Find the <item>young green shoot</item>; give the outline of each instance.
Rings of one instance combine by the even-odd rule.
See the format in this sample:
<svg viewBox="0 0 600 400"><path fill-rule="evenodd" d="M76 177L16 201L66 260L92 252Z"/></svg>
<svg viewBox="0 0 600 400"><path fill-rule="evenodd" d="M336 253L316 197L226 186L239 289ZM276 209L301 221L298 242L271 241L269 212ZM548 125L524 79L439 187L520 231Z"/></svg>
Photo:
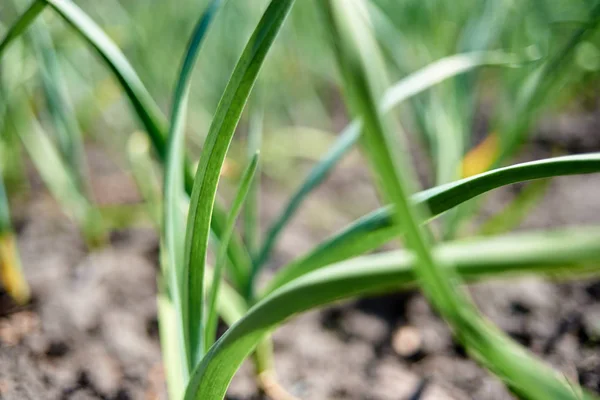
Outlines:
<svg viewBox="0 0 600 400"><path fill-rule="evenodd" d="M388 113L408 99L446 80L484 66L514 66L520 61L513 55L497 51L491 52L476 52L454 55L439 60L407 76L389 88L383 96L381 103L381 112ZM301 185L292 195L284 209L269 228L264 242L254 264L252 279L254 279L260 270L268 260L279 236L309 194L324 181L330 172L355 145L360 138L362 125L360 120L355 120L343 129L334 144L325 155L312 169Z"/></svg>
<svg viewBox="0 0 600 400"><path fill-rule="evenodd" d="M457 277L452 268L440 267L448 262L433 256L430 235L421 224L423 210L418 209L409 197L407 171L396 151L399 145L378 113L375 103L373 78L376 74L369 65L376 47L371 41L367 26L357 10L361 3L355 0L350 6L347 1L331 0L322 6L332 27L332 34L339 65L343 75L348 103L353 111L362 117L364 128L363 145L384 194L395 206L394 218L396 223L404 228L406 245L414 252L418 267L416 271L423 292L452 327L455 334L478 361L495 373L518 395L530 399L575 399L570 384L484 320L464 293L457 288Z"/></svg>
<svg viewBox="0 0 600 400"><path fill-rule="evenodd" d="M258 170L251 184L243 210L244 215L244 239L247 247L253 258L259 250L260 235L259 222L260 186L260 164L259 162ZM252 158L261 148L264 125L264 108L262 104L262 98L256 94L250 104L250 112L247 149L248 158ZM255 94L260 93L260 90L255 90ZM248 279L248 274L245 278Z"/></svg>
<svg viewBox="0 0 600 400"><path fill-rule="evenodd" d="M238 189L232 203L227 219L226 227L222 237L217 252L211 287L208 297L207 308L208 312L205 335L205 348L208 349L215 342L218 319L218 316L216 304L220 289L224 266L227 261L227 245L234 231L236 222L241 209L244 204L255 175L258 165L259 157L259 153L255 153L246 169L242 175Z"/></svg>
<svg viewBox="0 0 600 400"><path fill-rule="evenodd" d="M189 347L189 359L191 368L197 364L205 353L204 345L205 341L203 334L205 320L203 286L209 230L221 169L236 127L267 53L270 48L294 2L293 0L272 0L268 6L236 65L215 113L201 154L192 192L187 226L183 280L182 310L185 342Z"/></svg>
<svg viewBox="0 0 600 400"><path fill-rule="evenodd" d="M415 194L412 199L418 205L427 209L432 219L449 210L489 191L510 184L545 178L578 174L600 173L600 152L580 155L564 156L523 163L493 170L447 184L431 188ZM393 206L386 206L360 218L322 242L314 249L280 269L271 280L264 291L263 296L280 286L312 270L374 250L395 238L402 227L397 227L393 221Z"/></svg>
<svg viewBox="0 0 600 400"><path fill-rule="evenodd" d="M30 299L30 290L22 271L20 259L14 232L13 231L10 216L10 210L8 198L5 188L1 161L0 164L0 279L5 289L12 298L19 304L24 304Z"/></svg>

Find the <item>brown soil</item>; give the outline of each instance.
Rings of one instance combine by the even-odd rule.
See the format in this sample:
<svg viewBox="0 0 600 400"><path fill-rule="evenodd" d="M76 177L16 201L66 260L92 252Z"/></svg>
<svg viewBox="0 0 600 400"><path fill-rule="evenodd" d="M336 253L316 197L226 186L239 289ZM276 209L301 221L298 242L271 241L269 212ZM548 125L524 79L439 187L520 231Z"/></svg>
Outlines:
<svg viewBox="0 0 600 400"><path fill-rule="evenodd" d="M4 296L0 298L0 399L166 399L157 330L155 295L157 264L157 237L150 228L136 228L112 234L110 245L97 251L87 251L78 232L46 195L35 195L36 200L21 207L16 217L23 265L34 294L34 301L26 307L16 307ZM453 340L446 325L434 314L421 295L414 291L342 303L300 315L274 333L277 369L282 385L302 399L468 399L497 400L511 398L500 382L478 367ZM600 394L600 279L556 284L536 277L480 283L469 288L483 311L504 330L568 376ZM377 203L366 173L348 161L317 191L283 237L271 264L276 265L306 250L332 229L373 207ZM545 200L525 219L523 229L600 223L600 175L554 179ZM534 157L545 156L558 145L569 152L600 151L597 116L576 119L588 135L578 135L551 123L538 134L529 152ZM230 399L259 399L248 363L234 379L228 395ZM285 198L279 187L264 180L264 220L270 220ZM514 195L514 187L495 192L485 204L483 215L493 214ZM120 176L119 193L128 193L132 184Z"/></svg>

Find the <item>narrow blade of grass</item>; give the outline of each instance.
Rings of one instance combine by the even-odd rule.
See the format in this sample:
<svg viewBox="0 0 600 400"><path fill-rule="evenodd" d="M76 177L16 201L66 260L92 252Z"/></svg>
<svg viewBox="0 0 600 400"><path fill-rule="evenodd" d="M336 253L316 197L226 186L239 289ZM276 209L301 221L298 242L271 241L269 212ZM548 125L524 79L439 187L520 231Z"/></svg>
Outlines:
<svg viewBox="0 0 600 400"><path fill-rule="evenodd" d="M208 349L215 340L218 320L217 311L217 299L219 294L223 268L226 261L226 254L228 242L235 229L235 223L244 204L257 169L259 157L256 152L241 178L240 183L230 209L225 230L220 242L214 269L212 282L208 297L207 318L205 334L205 348Z"/></svg>
<svg viewBox="0 0 600 400"><path fill-rule="evenodd" d="M441 59L406 77L393 85L384 93L380 109L387 113L407 99L428 89L448 79L467 72L479 67L496 65L503 66L514 65L520 61L512 55L498 51L491 52L474 52L455 55ZM333 168L353 147L360 137L362 125L361 120L355 120L343 129L335 143L327 153L312 169L301 185L294 193L285 207L270 227L255 263L255 269L260 269L268 260L279 236L309 194L324 181Z"/></svg>
<svg viewBox="0 0 600 400"><path fill-rule="evenodd" d="M488 236L502 234L510 231L514 229L531 213L533 208L538 205L550 187L551 179L543 179L531 183L524 188L506 207L486 221L479 229L480 234Z"/></svg>
<svg viewBox="0 0 600 400"><path fill-rule="evenodd" d="M180 358L180 336L178 312L178 308L174 306L173 302L164 290L160 290L157 299L157 309L161 349L163 356L167 391L169 399L177 399L181 397L185 389L185 377Z"/></svg>
<svg viewBox="0 0 600 400"><path fill-rule="evenodd" d="M325 13L329 18L335 48L345 84L347 101L355 113L363 119L364 126L363 145L383 193L394 205L393 220L404 228L407 247L413 251L417 266L415 270L421 290L452 328L454 333L473 357L501 379L512 391L525 398L542 400L553 399L574 399L578 397L569 384L556 373L484 319L466 295L458 286L460 282L453 268L441 267L451 265L448 261L434 256L429 232L421 223L424 213L409 197L410 176L398 155L398 144L375 107L374 76L380 71L373 71L370 64L374 47L367 26L357 10L362 3L358 0L351 4L347 1L331 0L327 3L322 3Z"/></svg>
<svg viewBox="0 0 600 400"><path fill-rule="evenodd" d="M184 176L185 160L185 119L188 94L190 89L192 73L202 44L214 15L221 1L217 0L211 2L201 16L190 38L180 70L178 80L174 91L169 132L167 142L167 151L164 184L164 234L169 261L176 276L172 284L176 285L173 290L181 287L183 280L182 274L183 268L184 242L184 216L181 210L180 204L185 193L185 180Z"/></svg>
<svg viewBox="0 0 600 400"><path fill-rule="evenodd" d="M241 319L248 309L247 305L244 298L227 282L223 280L221 283L217 298L216 307L219 315L227 325L231 326L236 322ZM205 284L205 290L209 291L213 280L214 269L207 265Z"/></svg>
<svg viewBox="0 0 600 400"><path fill-rule="evenodd" d="M23 105L20 110L14 110L15 113L21 114L18 120L18 131L24 146L32 161L52 195L56 199L63 209L79 226L89 244L93 246L101 244L106 240L105 231L100 213L81 192L69 168L65 164L54 145L48 137L32 112L27 111L27 106Z"/></svg>
<svg viewBox="0 0 600 400"><path fill-rule="evenodd" d="M524 181L576 174L587 174L600 172L600 153L558 157L518 164L493 170L454 182L420 192L413 196L414 201L427 207L431 216L435 217L452 208L486 192L502 186ZM267 293L297 277L328 264L339 261L373 250L394 238L401 229L394 224L392 218L393 208L388 206L379 209L361 218L323 242L315 249L278 271L269 283L265 291Z"/></svg>
<svg viewBox="0 0 600 400"><path fill-rule="evenodd" d="M152 141L154 148L161 159L165 158L166 121L159 107L154 101L132 66L117 46L88 15L84 12L73 2L66 0L42 0L55 11L87 42L95 49L117 79L131 102L136 113L140 119Z"/></svg>
<svg viewBox="0 0 600 400"><path fill-rule="evenodd" d="M30 290L26 280L22 272L21 264L15 237L12 226L10 216L10 208L2 174L2 166L0 162L0 278L3 286L8 293L17 303L22 304L26 303L30 297Z"/></svg>
<svg viewBox="0 0 600 400"><path fill-rule="evenodd" d="M81 230L90 246L96 246L104 243L106 239L104 225L98 209L94 207L82 193L69 167L65 164L56 148L44 131L23 96L19 93L14 95L11 104L7 104L7 112L11 117L8 122L12 125L10 129L16 132L44 182L53 196L61 206L67 215L72 218ZM4 87L0 85L0 93L5 97Z"/></svg>
<svg viewBox="0 0 600 400"><path fill-rule="evenodd" d="M4 183L6 190L15 193L19 192L27 187L26 168L21 151L14 151L20 148L20 141L18 133L16 132L13 115L8 113L8 107L10 100L7 95L7 91L2 80L3 77L0 74L0 110L2 111L0 115L0 164L2 168Z"/></svg>
<svg viewBox="0 0 600 400"><path fill-rule="evenodd" d="M185 281L183 286L182 309L186 342L189 346L191 366L195 366L204 353L204 339L202 333L204 329L204 319L203 284L210 223L221 169L232 138L244 107L266 55L279 31L294 1L290 0L273 0L269 5L240 57L218 106L201 154L192 192L186 235L185 258L183 274Z"/></svg>
<svg viewBox="0 0 600 400"><path fill-rule="evenodd" d="M46 3L42 0L34 0L29 7L10 28L0 43L0 60L4 52L9 46L13 40L17 38L27 30L32 23L39 16L46 6Z"/></svg>
<svg viewBox="0 0 600 400"><path fill-rule="evenodd" d="M158 285L159 289L158 302L159 325L161 348L163 353L169 399L178 399L182 398L185 388L184 374L180 358L180 339L178 310L175 306L163 283L159 278ZM217 301L217 307L219 314L228 325L232 325L243 317L247 309L244 299L226 282L222 282L222 286ZM213 271L208 265L206 272L208 278L205 282L205 288L208 290ZM161 251L161 266L166 269L166 251Z"/></svg>
<svg viewBox="0 0 600 400"><path fill-rule="evenodd" d="M130 137L127 144L127 156L133 177L139 192L145 203L146 210L154 226L160 230L162 222L162 202L159 175L154 162L149 141L148 136L139 131L135 131Z"/></svg>
<svg viewBox="0 0 600 400"><path fill-rule="evenodd" d="M11 28L8 33L0 44L0 57L11 42L25 31L47 5L54 9L58 14L78 32L80 36L92 46L106 63L117 79L125 92L151 140L154 149L163 162L166 156L166 120L160 109L152 98L129 62L112 40L107 36L97 24L75 4L66 0L37 0L30 7ZM238 238L234 237L230 242L229 256L233 264L243 266L249 269L251 261L249 255ZM218 204L215 207L211 228L218 238L221 234L226 214ZM187 193L191 193L193 178L188 165L186 163L185 178L185 186Z"/></svg>
<svg viewBox="0 0 600 400"><path fill-rule="evenodd" d="M18 304L25 304L30 299L30 289L23 274L16 239L11 220L10 207L5 180L7 176L7 167L14 167L15 161L20 160L20 150L17 135L13 135L13 130L10 125L14 122L9 108L9 100L2 79L0 79L0 190L0 279L6 291Z"/></svg>
<svg viewBox="0 0 600 400"><path fill-rule="evenodd" d="M60 68L48 30L41 19L29 32L28 39L39 66L39 74L44 97L50 116L50 120L56 140L56 151L62 162L61 167L65 168L81 197L85 197L89 209L86 220L79 220L88 243L94 246L104 243L107 238L107 233L96 205L89 193L91 189L88 185L87 171L82 134L70 103L69 96Z"/></svg>
<svg viewBox="0 0 600 400"><path fill-rule="evenodd" d="M0 232L0 278L3 286L6 291L15 302L22 305L27 303L30 298L30 289L22 270L21 263L16 238L13 231Z"/></svg>
<svg viewBox="0 0 600 400"><path fill-rule="evenodd" d="M90 17L86 14L75 4L66 0L43 0L51 7L89 44L94 48L115 76L125 92L151 140L154 150L164 164L166 157L167 121L160 109L125 56L115 44ZM230 242L229 256L233 263L249 269L250 257L238 237L234 237ZM214 209L214 215L211 221L211 228L218 238L222 234L226 213L217 202ZM186 162L184 176L186 193L191 193L193 178L188 164Z"/></svg>
<svg viewBox="0 0 600 400"><path fill-rule="evenodd" d="M188 358L190 353L184 331L184 318L181 313L182 307L182 294L184 282L185 218L184 212L181 208L181 203L185 195L185 122L188 94L190 89L192 73L203 42L214 15L220 4L220 0L210 2L200 17L190 38L181 66L172 101L172 107L165 161L164 188L163 236L167 262L167 276L171 300L178 311L176 315L178 319L177 325L179 349L177 353L180 364L179 368L184 376L183 382L187 382L192 361Z"/></svg>
<svg viewBox="0 0 600 400"><path fill-rule="evenodd" d="M28 36L38 62L44 95L55 133L57 145L62 157L67 165L71 166L74 176L81 191L85 192L89 189L86 185L87 180L87 171L82 134L78 123L75 117L75 112L71 104L63 75L47 28L41 19L31 29Z"/></svg>
<svg viewBox="0 0 600 400"><path fill-rule="evenodd" d="M213 399L222 399L231 379L244 360L263 337L289 318L305 311L333 302L358 296L391 292L415 285L414 257L405 250L355 258L308 274L283 286L259 302L239 321L224 334L209 351L193 374L186 393L186 400ZM517 234L498 238L443 244L435 252L435 256L453 265L461 275L470 280L485 276L496 276L520 274L529 272L554 276L592 273L600 267L597 260L600 255L600 231L595 229L552 232Z"/></svg>
<svg viewBox="0 0 600 400"><path fill-rule="evenodd" d="M354 146L360 135L360 123L353 123L344 130L331 148L327 153L311 170L307 177L290 199L283 210L276 219L267 232L265 241L261 247L253 267L253 272L251 276L251 280L255 280L258 273L269 259L276 243L282 231L288 224L306 198L318 185L324 181L333 168L346 153Z"/></svg>
<svg viewBox="0 0 600 400"><path fill-rule="evenodd" d="M582 24L583 26L572 35L564 46L538 69L523 86L518 98L514 118L510 119L505 131L501 137L501 148L495 164L498 165L513 155L523 140L532 121L540 109L552 98L553 92L557 87L557 83L562 78L562 74L574 59L573 55L578 45L595 32L600 24L600 2L596 2L589 14L589 19Z"/></svg>
<svg viewBox="0 0 600 400"><path fill-rule="evenodd" d="M108 232L131 229L136 227L157 228L160 221L153 219L149 213L149 206L145 203L134 203L132 204L114 204L97 207L98 211L100 214L104 225Z"/></svg>

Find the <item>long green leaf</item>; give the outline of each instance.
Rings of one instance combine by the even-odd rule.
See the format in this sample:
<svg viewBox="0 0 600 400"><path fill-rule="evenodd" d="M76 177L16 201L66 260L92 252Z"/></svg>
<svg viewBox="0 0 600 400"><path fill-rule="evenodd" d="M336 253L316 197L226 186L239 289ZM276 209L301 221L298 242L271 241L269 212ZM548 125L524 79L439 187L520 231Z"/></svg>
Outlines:
<svg viewBox="0 0 600 400"><path fill-rule="evenodd" d="M169 285L169 292L177 312L180 351L178 353L182 365L180 369L184 375L183 381L187 382L191 360L186 357L190 354L188 345L185 339L183 317L180 311L182 307L182 294L184 282L185 234L184 222L185 218L181 205L185 195L185 121L187 101L191 83L192 72L202 44L214 15L220 4L220 0L216 0L211 2L201 16L190 38L181 66L177 83L174 91L169 132L167 143L164 182L164 191L163 234L168 265L167 274Z"/></svg>
<svg viewBox="0 0 600 400"><path fill-rule="evenodd" d="M501 210L486 221L478 230L480 235L490 236L504 233L513 230L521 224L521 223L541 201L547 193L552 179L544 179L533 182L528 185L517 194L505 208Z"/></svg>
<svg viewBox="0 0 600 400"><path fill-rule="evenodd" d="M154 226L160 231L162 224L162 201L160 183L160 178L152 154L151 146L147 135L139 131L133 132L128 140L127 149L127 156L133 179L144 202L144 207Z"/></svg>
<svg viewBox="0 0 600 400"><path fill-rule="evenodd" d="M4 183L3 170L2 162L0 162L0 278L3 286L8 293L17 303L22 304L26 303L30 297L30 290L22 271L20 258L11 221L9 202Z"/></svg>
<svg viewBox="0 0 600 400"><path fill-rule="evenodd" d="M595 173L600 172L600 152L581 155L565 156L524 163L497 169L417 193L413 198L415 202L426 206L434 217L466 201L491 190L514 183L557 176ZM349 258L377 248L389 241L399 233L392 220L392 206L379 209L361 218L323 242L313 250L280 270L269 283L265 293L269 292L289 281L305 273L329 264Z"/></svg>
<svg viewBox="0 0 600 400"><path fill-rule="evenodd" d="M34 0L29 7L9 29L5 36L0 43L0 60L4 52L9 46L12 41L20 36L42 12L47 4L42 0Z"/></svg>
<svg viewBox="0 0 600 400"><path fill-rule="evenodd" d="M105 239L102 219L98 211L80 191L76 181L51 141L45 133L22 95L18 93L15 97L14 104L7 104L7 113L12 117L8 120L14 127L31 159L51 193L67 214L79 225L90 244L94 245L100 243ZM0 95L6 96L2 86L0 86Z"/></svg>
<svg viewBox="0 0 600 400"><path fill-rule="evenodd" d="M217 301L220 291L223 267L226 262L226 255L228 242L234 231L236 222L239 214L244 204L257 169L259 157L256 152L241 178L240 183L230 209L225 230L221 240L217 254L211 287L208 298L208 312L205 335L205 348L209 348L215 340L218 320L217 315Z"/></svg>
<svg viewBox="0 0 600 400"><path fill-rule="evenodd" d="M553 90L557 89L557 84L563 76L567 68L574 59L574 53L580 44L597 31L600 21L600 2L596 1L593 7L590 11L588 20L584 22L582 27L575 32L561 49L550 57L523 85L516 102L515 116L510 118L505 132L501 137L501 146L496 165L504 161L514 153L524 138L527 130L538 112L551 96Z"/></svg>
<svg viewBox="0 0 600 400"><path fill-rule="evenodd" d="M290 0L273 0L269 5L244 50L234 70L216 111L203 148L194 182L187 224L184 270L183 275L184 280L182 302L185 338L189 346L191 365L195 365L204 353L202 332L204 324L203 282L210 223L221 169L232 138L244 107L266 55L279 31L294 1Z"/></svg>
<svg viewBox="0 0 600 400"><path fill-rule="evenodd" d="M375 104L374 75L379 72L370 68L374 46L370 41L369 30L357 11L360 1L350 4L341 0L330 0L323 8L330 17L338 63L343 73L347 100L355 113L362 117L364 125L363 145L384 194L394 205L393 221L405 230L405 240L407 247L413 250L417 265L415 269L422 291L453 329L454 333L473 357L501 379L510 389L521 397L533 400L564 399L578 399L578 395L570 384L481 316L475 306L459 287L460 282L453 268L444 268L448 261L434 257L429 231L421 223L423 215L417 204L413 203L409 196L410 175L398 156L398 144L385 123L380 117Z"/></svg>
<svg viewBox="0 0 600 400"><path fill-rule="evenodd" d="M55 133L57 145L62 157L70 168L78 186L84 194L88 188L86 184L87 180L87 171L82 134L73 109L66 86L48 29L41 18L31 29L28 36L38 62L42 86L47 106Z"/></svg>
<svg viewBox="0 0 600 400"><path fill-rule="evenodd" d="M221 281L216 307L219 314L225 323L230 326L242 318L244 314L248 311L248 307L243 297L226 281ZM209 290L213 280L214 269L207 265L205 284L205 290Z"/></svg>
<svg viewBox="0 0 600 400"><path fill-rule="evenodd" d="M407 99L424 91L448 79L470 71L478 67L496 65L512 65L520 62L512 55L498 51L491 51L487 52L473 52L455 55L443 58L409 75L390 87L384 95L381 104L382 112L388 112ZM322 183L332 169L339 161L356 143L360 137L362 124L359 120L355 120L343 129L335 143L318 163L312 169L301 185L291 197L290 200L271 226L255 263L257 269L263 266L269 258L278 238L305 199L316 187Z"/></svg>
<svg viewBox="0 0 600 400"><path fill-rule="evenodd" d="M88 15L84 12L73 2L66 0L42 0L52 8L69 24L96 50L122 86L151 139L153 146L160 158L164 159L166 150L165 141L166 121L159 107L154 101L132 66L117 46Z"/></svg>
<svg viewBox="0 0 600 400"><path fill-rule="evenodd" d="M167 124L166 119L158 106L147 90L132 66L120 50L95 22L73 2L66 0L37 0L12 28L0 47L0 57L2 52L14 38L23 33L39 14L46 4L56 11L66 22L72 26L85 41L93 47L104 61L120 83L151 140L154 150L164 162L166 155L166 140ZM243 266L249 269L250 257L238 237L234 237L230 242L229 256L233 264ZM226 214L222 207L217 204L214 209L214 217L211 222L211 228L217 237L220 237L225 222ZM187 193L191 193L193 179L190 168L186 164L185 177L185 186Z"/></svg>
<svg viewBox="0 0 600 400"><path fill-rule="evenodd" d="M310 273L283 286L259 302L239 321L226 332L209 351L193 374L186 393L186 400L222 399L232 377L243 361L262 337L291 317L310 309L340 300L364 295L395 291L416 285L414 270L414 257L406 251L392 252L366 256L333 265ZM600 255L600 232L597 228L584 230L567 230L555 232L516 234L489 239L443 244L435 252L435 256L454 266L461 275L468 279L475 279L482 276L495 276L519 274L529 271L537 276L541 274L556 275L583 273L592 273L599 268L598 259Z"/></svg>
<svg viewBox="0 0 600 400"><path fill-rule="evenodd" d="M2 159L0 159L0 235L6 232L12 232L12 227L9 203L4 182L4 176L3 172L4 168L4 164ZM3 139L0 135L0 146L3 145L2 140Z"/></svg>
<svg viewBox="0 0 600 400"><path fill-rule="evenodd" d="M180 335L178 309L173 303L165 290L159 290L157 297L157 309L160 341L165 374L167 391L169 399L180 399L185 390L185 377L181 360Z"/></svg>
<svg viewBox="0 0 600 400"><path fill-rule="evenodd" d="M43 130L33 113L26 111L28 105L22 104L23 110L14 110L15 113L19 113L19 134L26 150L52 195L59 203L63 209L80 227L91 245L100 243L106 238L100 213L80 191L76 181L51 141Z"/></svg>
<svg viewBox="0 0 600 400"><path fill-rule="evenodd" d="M182 370L180 348L180 335L178 329L179 320L178 313L178 308L175 307L170 297L162 289L158 296L158 306L160 338L166 372L167 386L169 399L178 399L182 398L185 388L184 374ZM222 282L221 289L217 301L217 307L219 314L228 325L232 325L242 318L247 309L244 299L226 282ZM213 273L212 268L208 267L206 271L208 280L204 282L207 290ZM159 280L159 287L162 285Z"/></svg>
<svg viewBox="0 0 600 400"><path fill-rule="evenodd" d="M92 199L88 194L87 173L82 135L77 121L74 117L74 112L70 105L69 97L56 55L46 25L41 21L29 31L28 39L39 65L39 73L44 94L56 140L56 151L52 148L46 151L50 153L57 153L55 157L60 157L61 162L59 167L65 169L65 173L70 175L72 183L81 196L85 198L89 209L87 213L88 217L79 220L88 241L92 244L102 243L106 238L106 234L102 225L100 215ZM46 141L45 137L40 139L45 146L52 146L52 142ZM50 175L41 174L45 179L49 179ZM48 186L54 185L46 180ZM89 218L93 218L90 225ZM31 152L31 144L28 148Z"/></svg>

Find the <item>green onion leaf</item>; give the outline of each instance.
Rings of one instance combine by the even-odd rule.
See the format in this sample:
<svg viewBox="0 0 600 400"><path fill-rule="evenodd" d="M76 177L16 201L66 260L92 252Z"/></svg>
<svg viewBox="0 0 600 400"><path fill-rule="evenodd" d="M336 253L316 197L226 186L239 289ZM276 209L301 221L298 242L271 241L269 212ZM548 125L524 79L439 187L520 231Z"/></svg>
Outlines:
<svg viewBox="0 0 600 400"><path fill-rule="evenodd" d="M205 335L206 344L204 348L209 348L215 340L218 320L217 315L217 299L219 294L223 268L226 261L227 245L234 231L236 221L247 196L258 166L259 153L255 153L241 178L240 183L230 209L225 230L222 237L217 254L211 287L208 298L208 312Z"/></svg>
<svg viewBox="0 0 600 400"><path fill-rule="evenodd" d="M164 182L164 200L163 225L164 249L167 254L166 258L168 267L166 272L171 299L177 311L179 339L180 368L184 376L183 382L187 382L191 364L188 345L185 339L184 326L182 312L182 294L184 281L185 219L184 211L180 207L186 196L185 189L185 119L188 95L190 89L192 73L202 44L214 15L220 4L220 0L214 0L208 6L201 16L190 38L181 66L177 83L174 91L169 132L167 143Z"/></svg>
<svg viewBox="0 0 600 400"><path fill-rule="evenodd" d="M17 303L22 304L26 303L30 297L30 290L26 280L22 272L21 263L15 237L11 223L9 202L4 184L4 179L2 173L2 166L0 162L0 279L4 288L8 293Z"/></svg>
<svg viewBox="0 0 600 400"><path fill-rule="evenodd" d="M129 62L120 50L95 22L74 3L66 0L44 0L92 46L106 63L121 85L148 134L154 149L163 163L166 158L167 123L165 117L156 103ZM250 266L250 258L239 239L234 237L230 242L229 256L234 264ZM214 209L214 217L211 221L211 228L217 237L220 237L225 221L225 211L217 204ZM185 168L185 186L187 193L191 193L193 179L187 162ZM189 64L186 68L192 68L194 55L188 60ZM216 8L209 13L212 18ZM185 85L180 88L185 89Z"/></svg>
<svg viewBox="0 0 600 400"><path fill-rule="evenodd" d="M411 253L402 250L365 256L339 263L310 273L283 286L260 301L239 321L226 332L209 351L193 374L184 399L190 400L209 399L222 399L231 379L244 360L265 335L290 318L302 312L337 301L367 295L379 294L415 286L416 278L414 273L415 261ZM447 265L453 265L460 274L470 280L485 276L511 276L529 272L554 276L568 276L580 274L592 274L600 269L600 231L596 228L515 234L495 238L442 244L434 251L435 258L445 260Z"/></svg>
<svg viewBox="0 0 600 400"><path fill-rule="evenodd" d="M511 66L520 62L513 55L497 51L474 52L459 54L443 58L409 75L390 87L384 95L381 104L382 112L388 112L409 98L420 93L445 80L470 71L477 67L497 65ZM267 262L279 236L306 198L317 186L321 184L340 159L351 150L360 137L362 125L359 120L355 120L343 129L335 143L327 153L313 168L282 211L270 227L263 245L255 263L258 270Z"/></svg>
<svg viewBox="0 0 600 400"><path fill-rule="evenodd" d="M5 36L0 43L0 59L2 56L4 51L8 48L10 43L21 35L41 13L47 5L44 0L34 0L29 7L9 29Z"/></svg>
<svg viewBox="0 0 600 400"><path fill-rule="evenodd" d="M185 340L189 347L189 359L193 367L204 354L204 339L202 335L204 328L204 319L203 284L210 225L220 173L229 146L242 112L266 55L279 31L294 1L290 0L273 0L269 5L239 59L217 108L202 151L193 187L187 225L184 268L183 275L184 280L182 302L184 324Z"/></svg>
<svg viewBox="0 0 600 400"><path fill-rule="evenodd" d="M555 176L596 173L600 171L600 153L558 157L523 163L497 169L420 192L413 196L413 201L426 206L433 217L486 192L510 184ZM301 275L329 264L349 258L377 248L394 238L401 228L395 226L392 220L392 207L388 206L379 209L361 218L323 242L306 255L294 261L277 272L265 290L265 294Z"/></svg>
<svg viewBox="0 0 600 400"><path fill-rule="evenodd" d="M464 292L459 289L460 280L448 261L434 256L432 249L433 244L428 231L421 223L424 214L409 196L410 175L398 154L399 144L379 114L375 105L375 78L381 72L372 68L374 45L371 40L368 25L357 9L364 4L359 0L353 1L331 0L322 4L331 26L334 45L345 84L347 101L353 111L363 119L364 126L363 145L383 193L394 205L393 219L396 224L404 228L407 247L413 251L417 267L415 271L422 291L449 324L458 338L474 358L499 377L514 392L523 398L540 400L553 399L575 399L579 397L568 382L483 318Z"/></svg>

